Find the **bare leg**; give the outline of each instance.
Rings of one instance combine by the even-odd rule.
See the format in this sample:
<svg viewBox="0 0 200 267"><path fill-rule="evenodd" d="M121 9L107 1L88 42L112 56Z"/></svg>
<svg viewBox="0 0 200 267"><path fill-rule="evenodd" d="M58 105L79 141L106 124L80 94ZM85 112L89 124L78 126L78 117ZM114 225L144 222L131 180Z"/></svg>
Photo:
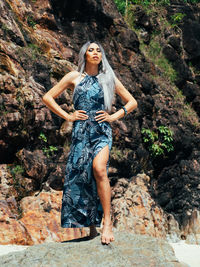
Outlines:
<svg viewBox="0 0 200 267"><path fill-rule="evenodd" d="M111 190L109 180L107 174L107 172L106 165L109 158L109 150L108 146L106 146L100 151L94 159L93 162L93 171L95 179L96 179L97 187L98 194L101 202L104 214L103 227L102 235L101 239L103 244L108 244L113 241L114 241L114 238L112 230L112 225L110 213L111 197Z"/></svg>

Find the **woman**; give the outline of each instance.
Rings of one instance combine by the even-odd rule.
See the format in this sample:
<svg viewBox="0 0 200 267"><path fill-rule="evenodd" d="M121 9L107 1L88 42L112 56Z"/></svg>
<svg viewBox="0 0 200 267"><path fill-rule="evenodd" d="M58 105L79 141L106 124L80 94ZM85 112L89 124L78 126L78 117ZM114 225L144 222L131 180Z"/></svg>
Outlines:
<svg viewBox="0 0 200 267"><path fill-rule="evenodd" d="M98 42L87 42L81 49L79 55L78 71L72 71L67 74L50 90L43 96L44 103L56 114L66 120L73 122L72 141L66 169L66 174L63 191L61 218L61 226L66 228L77 227L90 227L90 238L97 236L96 226L100 226L103 212L103 226L101 240L102 244L108 244L114 240L110 213L111 195L111 191L107 173L108 168L109 154L112 144L112 132L110 123L123 117L137 107L137 102L116 77L106 58L103 48ZM60 95L67 87L73 90L73 100L75 111L71 114L67 113L53 100ZM110 114L114 91L119 95L126 105L116 112L112 114Z"/></svg>

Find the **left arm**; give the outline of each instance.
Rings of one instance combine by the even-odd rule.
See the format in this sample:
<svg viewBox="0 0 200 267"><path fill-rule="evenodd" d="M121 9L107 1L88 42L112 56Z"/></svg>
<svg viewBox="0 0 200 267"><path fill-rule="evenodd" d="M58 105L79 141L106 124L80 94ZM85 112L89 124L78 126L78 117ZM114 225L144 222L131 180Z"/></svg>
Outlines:
<svg viewBox="0 0 200 267"><path fill-rule="evenodd" d="M115 88L116 92L126 104L124 105L125 109L126 107L127 113L133 112L132 111L137 108L137 102L135 99L123 85L116 77L115 84ZM112 122L121 118L124 117L125 113L123 109L121 107L121 109L111 115L104 111L99 111L100 115L96 116L96 119L99 123L105 121Z"/></svg>

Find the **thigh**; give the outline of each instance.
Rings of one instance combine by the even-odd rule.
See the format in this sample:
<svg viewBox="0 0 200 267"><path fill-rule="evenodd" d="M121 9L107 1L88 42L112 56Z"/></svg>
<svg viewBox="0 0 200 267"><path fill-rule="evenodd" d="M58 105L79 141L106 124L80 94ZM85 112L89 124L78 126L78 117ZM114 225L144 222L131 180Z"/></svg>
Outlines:
<svg viewBox="0 0 200 267"><path fill-rule="evenodd" d="M95 168L95 169L99 167L106 167L107 163L109 159L109 147L107 144L106 146L102 148L98 154L97 154L93 160L93 168Z"/></svg>

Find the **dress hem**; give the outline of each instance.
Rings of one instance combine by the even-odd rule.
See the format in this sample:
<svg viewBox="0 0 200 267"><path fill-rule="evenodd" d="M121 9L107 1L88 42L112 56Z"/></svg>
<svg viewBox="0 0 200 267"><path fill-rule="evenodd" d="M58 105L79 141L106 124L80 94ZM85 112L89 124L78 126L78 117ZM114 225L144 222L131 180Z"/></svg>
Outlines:
<svg viewBox="0 0 200 267"><path fill-rule="evenodd" d="M70 225L64 224L66 225L61 225L62 228L84 228L89 227L93 225L96 227L101 227L101 224L95 224L84 226L83 225L75 226L76 225L72 226L70 223Z"/></svg>

